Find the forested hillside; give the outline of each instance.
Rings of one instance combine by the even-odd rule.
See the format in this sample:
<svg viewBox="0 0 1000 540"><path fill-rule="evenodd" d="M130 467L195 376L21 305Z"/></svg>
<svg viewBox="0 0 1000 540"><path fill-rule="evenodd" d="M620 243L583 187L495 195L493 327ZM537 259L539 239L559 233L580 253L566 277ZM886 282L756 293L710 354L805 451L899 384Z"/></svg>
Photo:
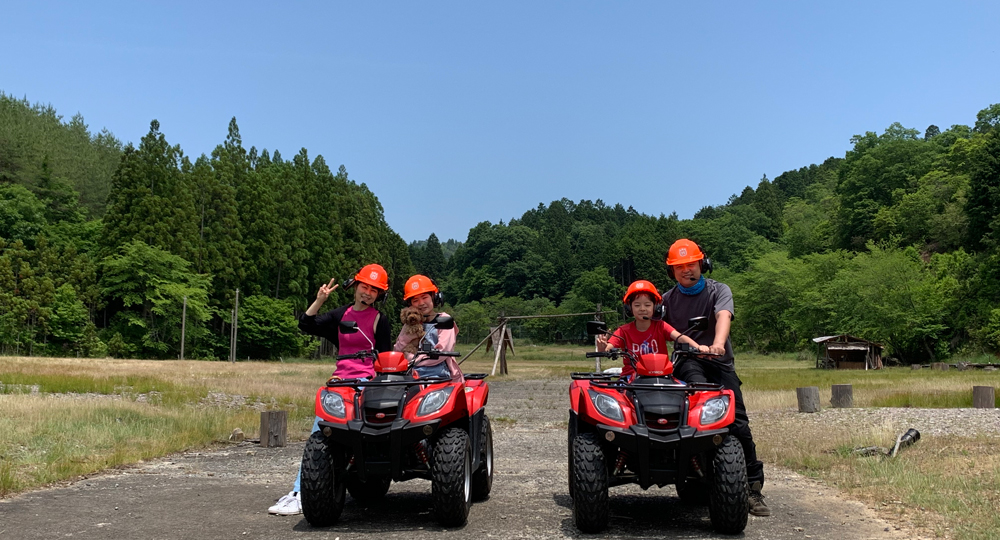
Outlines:
<svg viewBox="0 0 1000 540"><path fill-rule="evenodd" d="M1000 346L1000 230L1000 104L979 111L974 127L955 125L943 131L932 125L922 133L895 123L880 134L869 132L854 137L846 155L761 180L719 206L701 208L691 220L679 220L675 214L655 217L596 201L562 199L533 209L507 223L479 223L446 264L444 286L460 321L481 331L496 314L590 311L597 303L618 307L623 288L634 279L650 279L662 289L672 286L664 264L665 254L672 241L683 236L699 242L716 264L714 277L732 285L736 299L734 338L738 347L763 351L790 351L807 348L812 337L847 332L886 344L889 354L905 362L925 361L959 352L996 351ZM543 340L579 334L580 322L535 322L520 327L521 336ZM685 193L663 193L665 206L675 206L678 199L694 204L710 196L695 189ZM423 246L410 245L418 270L423 260L441 261L440 255L429 255L437 238Z"/></svg>
<svg viewBox="0 0 1000 540"><path fill-rule="evenodd" d="M663 260L670 244L680 236L695 239L715 261L714 277L731 285L736 297L735 342L739 348L763 351L793 351L807 348L811 337L844 331L886 344L889 354L906 363L1000 349L1000 104L979 111L973 126L929 127L922 132L894 124L882 132L855 136L846 155L761 180L719 206L702 207L691 219L644 215L618 204L565 199L541 205L506 223L483 222L472 228L464 242L431 237L408 245L388 226L376 195L304 148L290 158L243 144L235 118L211 155L186 156L155 120L139 143L122 144L109 132L92 133L79 115L66 122L52 109L0 94L0 353L170 358L179 354L182 299L188 298L186 356L211 358L227 356L235 290L240 289L240 357L266 358L309 353L292 314L306 308L321 282L349 277L360 265L377 261L389 270L392 288L385 310L395 322L404 280L417 269L437 279L468 343L480 340L498 315L576 313L602 308L618 310L625 285L636 279L651 279L661 290L671 286ZM517 336L539 341L581 338L582 318L530 320L516 327ZM661 193L664 208L698 204L715 196L693 189L685 193ZM327 306L346 303L348 295L338 290Z"/></svg>
<svg viewBox="0 0 1000 540"><path fill-rule="evenodd" d="M171 145L155 119L140 143L122 146L110 133L90 134L80 115L65 123L53 109L0 95L0 353L170 358L178 356L183 298L188 299L186 356L213 358L228 356L229 325L237 287L241 291L239 356L266 357L303 353L303 341L292 314L310 303L320 282L350 277L365 262L381 262L393 276L408 276L412 270L406 242L386 225L381 204L369 189L350 180L344 166L332 172L321 155L311 158L305 148L286 161L279 152L244 148L235 118L231 121L224 141L210 154L191 159L176 145ZM389 312L398 311L402 282L396 278L387 305ZM329 305L347 302L348 294L337 290Z"/></svg>

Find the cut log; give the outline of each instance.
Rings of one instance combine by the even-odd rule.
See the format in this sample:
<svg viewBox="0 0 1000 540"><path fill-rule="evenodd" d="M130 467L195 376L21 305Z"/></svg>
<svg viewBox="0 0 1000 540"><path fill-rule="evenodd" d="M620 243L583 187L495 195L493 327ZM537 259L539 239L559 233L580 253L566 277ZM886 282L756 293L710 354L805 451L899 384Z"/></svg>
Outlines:
<svg viewBox="0 0 1000 540"><path fill-rule="evenodd" d="M936 362L931 364L931 369L934 370L948 371L950 367L949 364L940 362Z"/></svg>
<svg viewBox="0 0 1000 540"><path fill-rule="evenodd" d="M812 413L820 411L820 400L818 387L813 386L811 387L801 387L796 389L796 392L799 412L803 412Z"/></svg>
<svg viewBox="0 0 1000 540"><path fill-rule="evenodd" d="M995 408L995 389L991 386L973 386L973 407L989 409Z"/></svg>
<svg viewBox="0 0 1000 540"><path fill-rule="evenodd" d="M260 430L260 445L263 447L284 447L286 444L287 422L287 411L265 411L261 413Z"/></svg>
<svg viewBox="0 0 1000 540"><path fill-rule="evenodd" d="M853 394L852 385L848 384L836 384L831 386L832 393L831 402L832 407L837 408L853 408Z"/></svg>

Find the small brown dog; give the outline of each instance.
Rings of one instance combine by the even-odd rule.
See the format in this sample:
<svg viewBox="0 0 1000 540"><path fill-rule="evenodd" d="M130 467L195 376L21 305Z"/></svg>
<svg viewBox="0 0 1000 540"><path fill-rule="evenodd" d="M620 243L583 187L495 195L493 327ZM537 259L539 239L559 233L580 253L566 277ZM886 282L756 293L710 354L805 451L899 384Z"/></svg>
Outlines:
<svg viewBox="0 0 1000 540"><path fill-rule="evenodd" d="M417 352L419 344L425 334L423 326L423 317L415 308L409 307L404 307L400 313L401 321L403 324L402 335L412 336L412 338L403 349L403 352L413 354Z"/></svg>

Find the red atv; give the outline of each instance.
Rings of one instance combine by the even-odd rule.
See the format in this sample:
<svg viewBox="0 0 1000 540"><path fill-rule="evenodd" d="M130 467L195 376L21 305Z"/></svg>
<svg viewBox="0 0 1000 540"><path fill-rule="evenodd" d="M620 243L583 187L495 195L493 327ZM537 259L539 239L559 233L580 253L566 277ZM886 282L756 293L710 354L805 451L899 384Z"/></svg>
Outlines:
<svg viewBox="0 0 1000 540"><path fill-rule="evenodd" d="M436 360L459 353L436 351L424 346L412 364L399 352L376 353L370 350L337 358L374 358L375 377L371 380L331 380L316 392L316 410L320 428L307 442L302 460L301 499L304 516L312 526L328 526L339 520L345 501L345 490L362 504L383 497L392 483L421 477L431 481L434 515L443 526L454 526L466 523L472 500L487 499L492 486L493 468L492 428L485 411L489 388L484 379L487 374L464 374L464 381L441 369L442 363L422 371L420 361ZM450 317L440 316L435 321L439 329L450 328L454 324ZM340 324L341 332L356 332L356 322L346 321Z"/></svg>
<svg viewBox="0 0 1000 540"><path fill-rule="evenodd" d="M741 445L728 429L735 417L734 393L720 385L704 383L685 383L672 376L674 364L702 353L688 350L683 344L675 344L673 357L663 354L639 354L617 349L586 354L591 358L627 359L637 371L630 381L605 373L573 373L570 389L571 406L569 424L569 487L576 526L583 532L596 532L605 529L609 520L608 487L637 482L642 488L675 484L680 497L687 502L708 502L712 525L719 533L734 534L744 531L748 518L748 490L744 453ZM588 322L589 334L607 333L605 322ZM704 316L690 320L692 330L704 324Z"/></svg>

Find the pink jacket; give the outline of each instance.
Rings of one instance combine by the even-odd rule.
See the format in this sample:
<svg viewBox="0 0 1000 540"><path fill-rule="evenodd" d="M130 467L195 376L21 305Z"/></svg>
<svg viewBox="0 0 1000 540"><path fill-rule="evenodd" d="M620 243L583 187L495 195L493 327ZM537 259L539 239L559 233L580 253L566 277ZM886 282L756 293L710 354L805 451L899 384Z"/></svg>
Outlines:
<svg viewBox="0 0 1000 540"><path fill-rule="evenodd" d="M454 347L457 339L458 328L457 323L452 329L438 329L438 343L434 349L445 351L454 351ZM427 359L419 360L420 366L430 366L437 365L443 362L447 364L452 374L453 380L464 380L462 372L455 359L451 357L443 357L436 359ZM393 348L396 351L401 351L410 343L418 338L406 335L401 331ZM412 361L416 357L421 355L415 354L406 353L405 355L408 361ZM449 315L442 312L437 315Z"/></svg>

